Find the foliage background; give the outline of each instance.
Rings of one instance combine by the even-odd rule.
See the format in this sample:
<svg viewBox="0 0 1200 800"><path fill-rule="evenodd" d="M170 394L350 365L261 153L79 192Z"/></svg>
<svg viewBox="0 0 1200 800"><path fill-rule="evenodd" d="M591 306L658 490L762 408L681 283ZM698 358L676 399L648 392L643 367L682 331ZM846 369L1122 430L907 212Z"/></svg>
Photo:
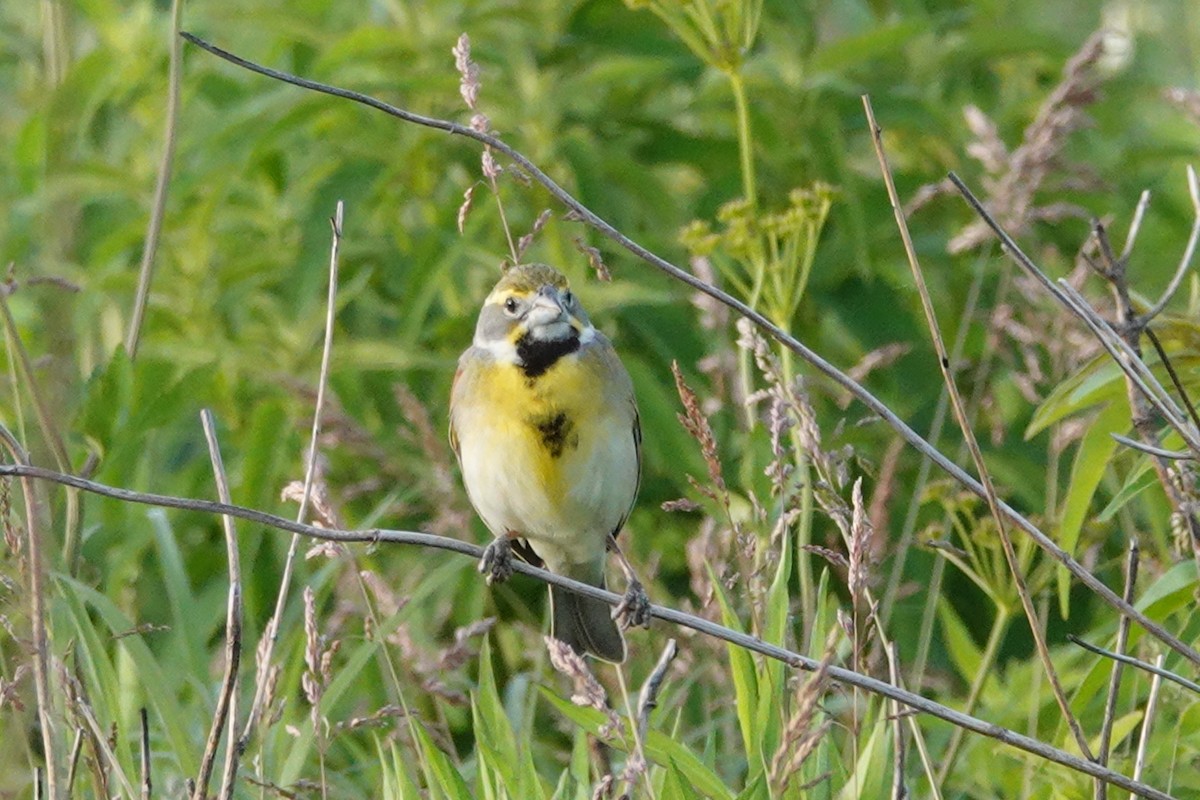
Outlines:
<svg viewBox="0 0 1200 800"><path fill-rule="evenodd" d="M462 236L455 224L464 189L479 179L476 147L360 108L251 76L186 46L175 156L147 318L136 360L124 351L165 127L171 11L161 1L0 4L0 261L13 265L9 307L72 470L94 459L94 479L126 488L197 497L215 496L197 413L208 406L217 416L235 503L292 515L279 490L301 476L319 362L331 212L341 198L347 210L323 477L345 524L431 530L482 541L441 436L454 363L507 248L494 204L482 186ZM1134 286L1153 298L1175 268L1193 218L1183 170L1196 156L1200 126L1163 93L1198 85L1200 9L1187 2L813 2L765 2L757 37L743 64L761 206L782 209L792 188L827 182L835 197L791 331L833 363L848 367L894 342L907 347L864 382L919 431L931 426L942 389L858 100L871 94L903 198L957 170L974 186L984 181L963 108L978 106L1013 148L1073 54L1102 24L1114 28L1089 126L1067 137L1037 204L1073 203L1087 215L1026 223L1024 242L1052 275L1067 275L1096 215L1122 233L1142 189L1154 198L1130 266ZM416 112L466 121L449 48L465 30L482 70L482 101L495 129L600 215L651 249L685 264L679 231L742 194L736 117L728 83L648 10L610 2L216 2L184 4L183 27L257 62L370 94ZM406 720L314 739L300 687L305 641L299 596L288 606L280 646L282 720L265 734L244 770L283 787L308 779L336 796L406 796L410 782L453 796L435 776L438 749L481 797L496 791L478 710L493 700L516 729L515 745L540 775L527 796L591 796L583 736L537 688L565 694L538 647L544 591L520 578L492 593L462 558L416 550L365 548L301 564L297 582L314 587L325 634L343 643L321 715L337 723L402 702L433 738L426 744ZM992 247L950 256L946 244L972 217L954 196L928 203L909 221L944 328L953 338L973 285L981 293L961 354L990 464L1009 499L1054 532L1072 500L1096 512L1121 497L1120 508L1087 524L1073 550L1112 586L1119 586L1125 539L1136 534L1143 547L1142 589L1167 598L1154 612L1195 641L1200 622L1187 603L1196 574L1173 539L1161 490L1118 494L1142 464L1127 454L1099 461L1097 498L1076 486L1078 440L1098 399L1123 403L1120 382L1091 368L1091 393L1050 394L1089 361L1076 332L1011 284L1010 266ZM227 568L218 520L84 498L79 565L63 560L65 495L47 488L53 516L52 650L78 676L126 774L137 777L138 708L149 707L157 786L174 796L197 768L221 670ZM734 354L732 323L707 332L687 291L555 214L530 256L563 266L634 376L645 432L645 478L626 546L659 603L699 609L710 586L688 546L725 524L687 480L708 474L699 448L677 421L673 360L705 399L739 511L771 491L762 472L771 451L705 357ZM913 539L952 536L944 510L987 543L987 513L922 480L917 458L820 380L808 384L829 449L852 448L847 467L879 502L874 583L913 688L957 706L979 678L978 715L1064 746L1069 737L1043 684L1023 620L952 566L930 587L939 556ZM653 723L736 794L754 791L755 764L731 707L725 649L688 637ZM30 797L38 749L25 642L29 624L19 553L8 551L1 674L16 690L0 700L0 796ZM835 692L823 711L846 726L826 738L807 778L832 773L810 796L875 796L887 726L877 703ZM1082 592L1059 603L1049 566L1029 553L1060 668L1087 730L1097 731L1107 671L1064 642L1065 631L1109 642L1115 619ZM1090 797L1090 784L972 737L943 787L949 796ZM1197 791L1197 703L1167 688L1150 783ZM248 643L256 643L273 604L287 541L280 533L239 525ZM846 594L840 571L805 553L798 566L819 589L820 620L799 613L800 577L789 576L793 613L785 641L816 656ZM42 465L56 463L9 336L0 416ZM515 235L526 231L549 200L542 190L505 179L500 190ZM1128 771L1148 682L1127 678L1115 767ZM496 614L486 669L473 655L446 667L457 629ZM754 625L756 600L727 540L715 553L743 623ZM1194 285L1180 293L1164 326L1181 360L1192 354ZM641 682L671 630L634 633L629 683ZM817 513L804 536L823 546L845 550L835 522ZM596 282L575 238L601 248L616 280ZM668 757L651 774L661 797L685 791ZM951 731L923 721L932 750L944 753ZM698 514L659 510L679 496L703 503ZM917 795L928 791L915 757L907 767ZM1025 436L1033 416L1064 421ZM386 629L371 630L368 605Z"/></svg>

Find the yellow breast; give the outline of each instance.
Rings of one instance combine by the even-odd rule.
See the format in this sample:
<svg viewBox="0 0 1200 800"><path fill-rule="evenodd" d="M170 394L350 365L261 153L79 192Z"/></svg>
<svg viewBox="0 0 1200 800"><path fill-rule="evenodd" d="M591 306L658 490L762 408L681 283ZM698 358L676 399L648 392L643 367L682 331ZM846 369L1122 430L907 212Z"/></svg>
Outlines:
<svg viewBox="0 0 1200 800"><path fill-rule="evenodd" d="M602 387L598 385L596 376L589 376L583 363L576 357L566 356L536 379L527 378L520 369L511 364L493 363L483 365L475 381L477 390L474 404L486 409L479 433L489 440L489 449L500 462L513 464L514 456L550 493L560 493L565 487L560 484L570 471L569 466L595 439L595 428L602 423L604 402Z"/></svg>

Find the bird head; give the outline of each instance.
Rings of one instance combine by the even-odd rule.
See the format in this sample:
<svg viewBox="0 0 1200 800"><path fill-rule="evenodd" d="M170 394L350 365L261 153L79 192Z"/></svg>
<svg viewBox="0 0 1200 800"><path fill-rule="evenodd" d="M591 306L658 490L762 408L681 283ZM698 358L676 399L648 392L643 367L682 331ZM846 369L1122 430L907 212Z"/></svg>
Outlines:
<svg viewBox="0 0 1200 800"><path fill-rule="evenodd" d="M541 367L541 372L560 357L577 349L594 337L595 331L575 295L571 292L566 278L554 268L540 263L512 266L503 275L486 299L480 313L473 343L501 360L509 361L527 369Z"/></svg>

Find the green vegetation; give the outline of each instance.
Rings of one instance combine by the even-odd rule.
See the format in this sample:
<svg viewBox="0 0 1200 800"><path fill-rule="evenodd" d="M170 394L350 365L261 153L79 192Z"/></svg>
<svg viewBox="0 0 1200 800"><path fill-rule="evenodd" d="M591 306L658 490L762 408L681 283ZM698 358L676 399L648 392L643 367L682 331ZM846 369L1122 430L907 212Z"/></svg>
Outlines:
<svg viewBox="0 0 1200 800"><path fill-rule="evenodd" d="M988 505L901 445L895 431L793 354L578 222L501 157L494 187L481 172L478 144L247 72L180 42L178 106L169 124L173 19L169 2L0 3L0 265L11 265L4 288L5 366L0 422L38 465L136 491L215 500L217 491L199 413L212 409L233 503L295 519L307 455L321 361L333 208L346 203L332 356L318 447L315 518L328 526L428 531L480 543L487 539L462 490L444 433L450 382L481 302L516 240L552 209L522 259L561 265L598 326L611 335L636 384L645 442L642 495L622 542L653 599L822 661L888 680L890 644L905 688L1074 754L1080 750L1040 659ZM1200 151L1200 6L1169 0L1107 3L696 0L459 3L183 2L178 26L245 58L428 115L469 124L451 48L467 32L491 129L626 236L730 293L860 381L898 415L968 469L859 99L869 93L967 408L999 494L1120 595L1130 539L1141 548L1133 605L1190 646L1200 641L1196 556L1181 513L1197 502L1191 461L1165 472L1109 434L1137 437L1125 377L1080 323L1016 268L944 177L958 172L1051 278L1069 277L1106 317L1150 308L1180 264L1196 219L1186 170ZM543 647L545 588L526 576L489 590L468 558L438 550L382 544L317 547L303 539L268 676L264 716L241 761L234 797L587 798L609 773L614 793L657 798L884 798L894 789L895 705L661 621L629 635L631 657L622 668L593 664L597 684ZM35 797L48 719L60 795L77 797L140 796L143 707L155 797L182 797L199 772L225 669L228 561L220 517L104 499L47 482L11 480L0 488L5 543L0 564L0 797ZM1068 635L1114 650L1121 616L1008 524L1064 696L1093 753L1111 748L1110 767L1158 789L1180 799L1200 794L1200 702L1194 692L1163 681L1150 718L1151 675L1127 667L1109 714L1111 662L1070 643ZM903 717L903 778L912 797L1074 798L1099 796L1092 779L925 715ZM255 652L275 606L291 534L236 521L245 627L233 730L242 731L255 694ZM1142 344L1148 365L1179 401L1163 360L1193 397L1200 382L1200 284L1188 274ZM1086 265L1112 266L1092 237L1091 219L1102 219L1119 257L1142 190L1152 195L1129 258L1125 300ZM1125 651L1193 680L1197 667L1134 624ZM680 644L644 730L632 710L669 637ZM134 311L158 181L167 176L144 321ZM40 719L34 665L43 627L51 698ZM1152 414L1144 426L1173 451L1188 444ZM26 488L40 497L31 548ZM162 169L166 129L174 134L169 176ZM614 279L598 281L594 247ZM220 791L223 741L209 791Z"/></svg>

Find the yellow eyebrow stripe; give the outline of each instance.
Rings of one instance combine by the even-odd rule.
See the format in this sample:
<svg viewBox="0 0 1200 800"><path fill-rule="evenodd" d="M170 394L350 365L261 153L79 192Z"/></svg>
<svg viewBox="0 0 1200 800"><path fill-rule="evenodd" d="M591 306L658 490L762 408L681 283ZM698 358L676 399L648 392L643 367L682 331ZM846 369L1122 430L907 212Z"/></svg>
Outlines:
<svg viewBox="0 0 1200 800"><path fill-rule="evenodd" d="M506 288L492 291L485 300L485 304L497 304L510 297L521 299L528 298L533 292L522 290L518 290L506 287Z"/></svg>

